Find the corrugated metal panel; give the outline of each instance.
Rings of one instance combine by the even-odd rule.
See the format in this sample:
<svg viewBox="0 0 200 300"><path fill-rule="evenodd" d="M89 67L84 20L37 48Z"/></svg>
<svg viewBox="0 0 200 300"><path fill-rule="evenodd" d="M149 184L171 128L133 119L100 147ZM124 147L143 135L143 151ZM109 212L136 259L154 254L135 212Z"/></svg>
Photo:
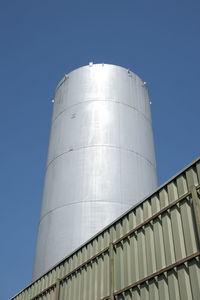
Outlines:
<svg viewBox="0 0 200 300"><path fill-rule="evenodd" d="M50 299L59 300L69 299L80 300L132 299L143 300L184 300L188 299L197 300L200 296L200 166L200 158L160 188L156 192L140 203L132 208L113 223L73 253L42 277L13 298L13 300L46 300Z"/></svg>

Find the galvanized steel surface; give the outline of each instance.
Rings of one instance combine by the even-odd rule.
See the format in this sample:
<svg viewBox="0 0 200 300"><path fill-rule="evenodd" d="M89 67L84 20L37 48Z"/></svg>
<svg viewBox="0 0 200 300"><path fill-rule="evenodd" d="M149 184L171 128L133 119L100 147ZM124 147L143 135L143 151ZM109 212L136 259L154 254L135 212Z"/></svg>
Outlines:
<svg viewBox="0 0 200 300"><path fill-rule="evenodd" d="M200 292L200 213L200 158L175 177L157 190L154 194L132 208L113 223L61 262L50 271L17 295L13 300L82 300L124 300L128 299L147 300L199 300Z"/></svg>
<svg viewBox="0 0 200 300"><path fill-rule="evenodd" d="M64 77L56 89L45 181L33 276L33 280L37 279L59 261L74 250L133 205L155 190L157 183L154 147L149 98L145 83L136 75L130 71L118 66L102 64L84 66L72 72Z"/></svg>

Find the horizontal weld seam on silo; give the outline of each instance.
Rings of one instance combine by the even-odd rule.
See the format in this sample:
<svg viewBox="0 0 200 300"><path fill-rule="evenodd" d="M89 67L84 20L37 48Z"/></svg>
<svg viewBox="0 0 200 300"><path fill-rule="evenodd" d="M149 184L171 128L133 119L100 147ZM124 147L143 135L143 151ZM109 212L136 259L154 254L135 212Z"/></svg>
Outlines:
<svg viewBox="0 0 200 300"><path fill-rule="evenodd" d="M143 84L144 82L141 77L132 71L124 67L116 65L110 64L95 64L96 66L101 65L103 67L109 66L116 67L122 69L126 72L127 72L128 76L130 76L130 74L134 76L139 79ZM74 70L73 70L67 74L66 73L62 79L61 79L56 87L55 91L57 91L57 90L62 84L65 80L66 79L68 79L72 73L76 72L78 70L85 68L90 68L90 66L86 65L81 67L80 67Z"/></svg>
<svg viewBox="0 0 200 300"><path fill-rule="evenodd" d="M65 154L67 154L73 151L78 151L82 149L92 148L99 147L104 147L113 148L122 151L123 149L123 151L135 153L136 155L142 157L144 159L155 168L157 167L149 160L145 157L139 153L131 149L119 147L118 146L103 144L95 144L93 145L83 146L71 149L60 154L50 161L46 167L46 171L47 170L50 164L55 160Z"/></svg>
<svg viewBox="0 0 200 300"><path fill-rule="evenodd" d="M70 203L69 204L60 206L55 208L51 210L40 218L39 225L41 221L48 215L54 211L60 209L64 207L69 207L67 206L75 205L81 203L83 204L88 203L96 203L101 202L110 203L114 204L113 203L121 205L120 203L116 201L111 201L107 200L103 199L105 200L95 200L81 201ZM123 202L123 204L129 205L133 205L132 204L131 202Z"/></svg>
<svg viewBox="0 0 200 300"><path fill-rule="evenodd" d="M87 103L88 102L110 102L123 105L124 106L126 106L140 113L146 120L152 124L152 120L146 117L145 114L144 114L139 110L132 106L128 104L120 102L120 101L110 99L100 100L102 99L98 100L97 99L95 100L90 99L88 100L84 100L75 104L69 106L58 114L52 121L52 125L60 115L66 111L76 106Z"/></svg>

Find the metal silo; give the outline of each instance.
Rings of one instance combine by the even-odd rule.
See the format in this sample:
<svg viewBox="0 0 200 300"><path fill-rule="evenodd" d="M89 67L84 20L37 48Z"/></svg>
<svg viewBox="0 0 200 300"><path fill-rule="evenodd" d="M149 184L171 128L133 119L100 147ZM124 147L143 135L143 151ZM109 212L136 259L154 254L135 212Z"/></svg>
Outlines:
<svg viewBox="0 0 200 300"><path fill-rule="evenodd" d="M126 69L118 66L105 64L91 64L73 71L64 77L56 88L46 171L40 220L33 276L33 280L37 279L54 265L134 204L153 191L157 185L156 169L150 107L148 92L145 84L137 75Z"/></svg>

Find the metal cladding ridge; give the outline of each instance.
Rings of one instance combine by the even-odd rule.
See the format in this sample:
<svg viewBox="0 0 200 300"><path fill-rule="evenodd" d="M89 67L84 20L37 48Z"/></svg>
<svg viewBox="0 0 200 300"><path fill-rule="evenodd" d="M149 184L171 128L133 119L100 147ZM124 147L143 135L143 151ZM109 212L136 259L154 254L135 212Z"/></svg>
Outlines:
<svg viewBox="0 0 200 300"><path fill-rule="evenodd" d="M33 275L33 282L57 263L129 208L149 194L157 187L156 168L150 106L148 92L145 84L137 75L126 69L118 66L106 64L91 64L75 70L63 77L56 90L55 95L44 188Z"/></svg>

